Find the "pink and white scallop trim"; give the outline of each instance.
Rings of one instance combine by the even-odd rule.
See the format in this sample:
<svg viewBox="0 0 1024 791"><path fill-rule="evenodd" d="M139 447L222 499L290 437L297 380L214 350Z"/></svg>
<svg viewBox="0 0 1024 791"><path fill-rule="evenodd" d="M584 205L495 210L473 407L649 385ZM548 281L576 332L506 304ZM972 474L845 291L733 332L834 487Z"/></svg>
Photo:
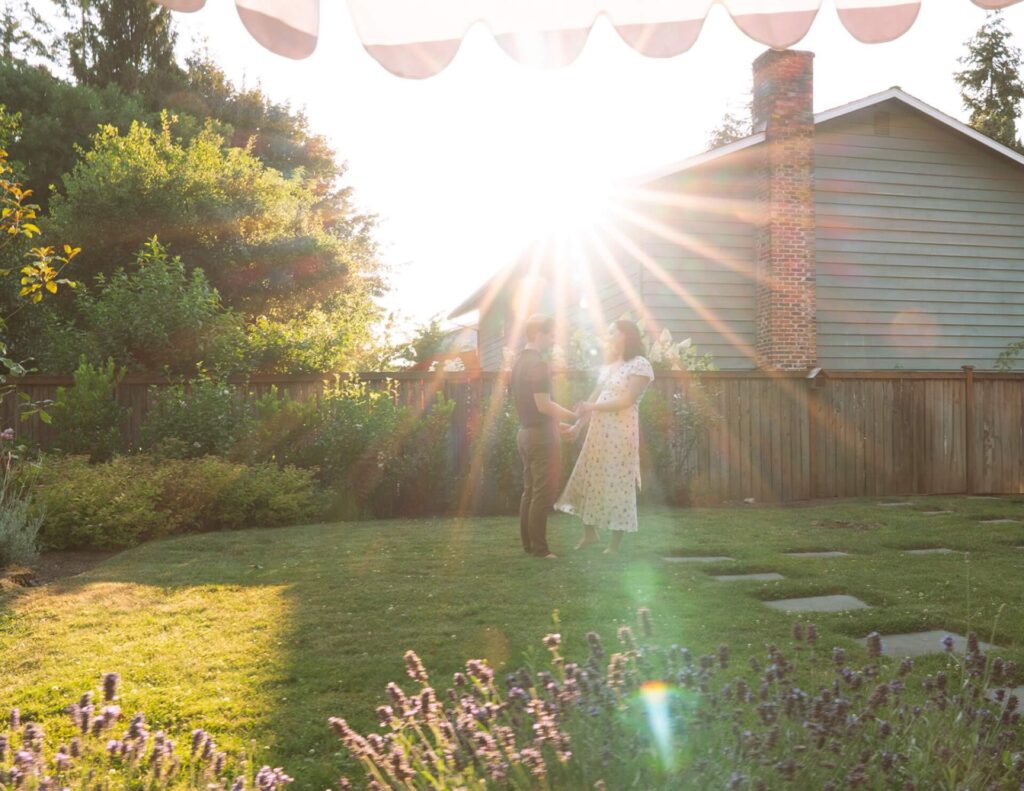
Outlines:
<svg viewBox="0 0 1024 791"><path fill-rule="evenodd" d="M723 5L742 32L764 45L782 50L803 39L820 9L823 0L347 0L355 25L366 50L391 73L408 78L425 78L439 73L453 60L468 29L478 23L488 26L500 46L520 63L549 67L569 64L579 55L596 20L604 14L631 48L649 57L670 57L687 51L696 41L710 8L717 3ZM298 59L309 56L318 44L320 0L234 0L244 28L264 47L282 56ZM831 0L843 24L860 42L877 43L897 39L914 25L922 0ZM174 11L191 12L201 9L207 0L155 0ZM970 2L984 9L1004 8L1022 0L925 0L939 3Z"/></svg>

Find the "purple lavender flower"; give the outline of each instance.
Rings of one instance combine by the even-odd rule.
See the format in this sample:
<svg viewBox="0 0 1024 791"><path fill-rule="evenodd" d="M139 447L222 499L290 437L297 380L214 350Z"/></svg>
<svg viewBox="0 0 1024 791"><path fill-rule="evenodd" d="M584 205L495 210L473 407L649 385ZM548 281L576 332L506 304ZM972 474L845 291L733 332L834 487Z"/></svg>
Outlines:
<svg viewBox="0 0 1024 791"><path fill-rule="evenodd" d="M947 653L951 653L954 649L955 642L953 637L947 634L941 641L941 643Z"/></svg>
<svg viewBox="0 0 1024 791"><path fill-rule="evenodd" d="M0 733L0 765L6 761L7 752L9 747L9 741L7 735Z"/></svg>
<svg viewBox="0 0 1024 791"><path fill-rule="evenodd" d="M76 736L71 739L69 746L70 750L70 755L74 758L78 758L82 755L81 742L80 738Z"/></svg>
<svg viewBox="0 0 1024 791"><path fill-rule="evenodd" d="M245 791L245 778L242 776L238 776L234 781L231 788L231 791Z"/></svg>
<svg viewBox="0 0 1024 791"><path fill-rule="evenodd" d="M812 646L817 643L818 635L815 623L808 623L806 629L806 642Z"/></svg>
<svg viewBox="0 0 1024 791"><path fill-rule="evenodd" d="M9 722L11 731L15 731L19 729L21 724L20 711L18 708L12 708L10 712Z"/></svg>
<svg viewBox="0 0 1024 791"><path fill-rule="evenodd" d="M35 752L40 753L43 747L43 730L41 726L32 722L26 724L23 737L23 743Z"/></svg>
<svg viewBox="0 0 1024 791"><path fill-rule="evenodd" d="M845 665L845 652L842 648L834 647L832 652L833 662L839 669Z"/></svg>
<svg viewBox="0 0 1024 791"><path fill-rule="evenodd" d="M206 732L198 727L192 731L191 744L191 753L192 757L195 757L202 747L207 736Z"/></svg>
<svg viewBox="0 0 1024 791"><path fill-rule="evenodd" d="M559 648L561 641L561 636L557 633L546 634L543 640L544 646L550 651L555 651Z"/></svg>
<svg viewBox="0 0 1024 791"><path fill-rule="evenodd" d="M214 775L218 777L222 774L225 766L227 756L225 752L219 752L214 756L213 769Z"/></svg>
<svg viewBox="0 0 1024 791"><path fill-rule="evenodd" d="M256 787L261 791L275 791L294 781L292 777L287 776L280 767L272 769L267 766L263 766L256 775L255 780Z"/></svg>
<svg viewBox="0 0 1024 791"><path fill-rule="evenodd" d="M66 747L62 746L57 751L54 756L54 766L57 772L65 772L70 768L72 760L68 752Z"/></svg>
<svg viewBox="0 0 1024 791"><path fill-rule="evenodd" d="M410 650L405 652L404 657L407 673L413 680L425 685L429 682L429 678L423 663L415 652Z"/></svg>
<svg viewBox="0 0 1024 791"><path fill-rule="evenodd" d="M799 621L794 621L792 625L792 637L794 641L798 643L803 642L805 633L803 624Z"/></svg>
<svg viewBox="0 0 1024 791"><path fill-rule="evenodd" d="M867 638L867 650L869 658L876 659L880 657L882 652L882 643L880 634L876 631L872 631Z"/></svg>
<svg viewBox="0 0 1024 791"><path fill-rule="evenodd" d="M103 673L102 680L104 695L104 701L108 703L113 701L117 698L117 694L120 681L120 675L115 672Z"/></svg>
<svg viewBox="0 0 1024 791"><path fill-rule="evenodd" d="M586 637L589 644L592 656L597 659L602 659L604 656L604 652L600 637L596 632L588 632Z"/></svg>

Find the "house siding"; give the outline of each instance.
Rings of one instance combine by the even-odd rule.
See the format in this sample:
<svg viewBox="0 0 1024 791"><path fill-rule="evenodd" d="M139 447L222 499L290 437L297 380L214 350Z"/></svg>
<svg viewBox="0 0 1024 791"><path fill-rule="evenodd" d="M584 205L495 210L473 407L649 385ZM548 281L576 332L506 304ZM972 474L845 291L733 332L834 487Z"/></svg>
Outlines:
<svg viewBox="0 0 1024 791"><path fill-rule="evenodd" d="M895 100L817 126L815 141L815 175L818 359L825 369L895 369L949 370L968 364L988 370L1008 344L1024 335L1024 169Z"/></svg>
<svg viewBox="0 0 1024 791"><path fill-rule="evenodd" d="M676 340L690 337L702 353L710 352L721 369L748 370L756 367L754 356L756 304L754 207L759 147L731 155L726 162L713 163L670 176L648 186L653 190L686 197L680 206L660 205L654 202L633 208L641 218L628 233L649 260L647 266L640 266L626 250L619 257L628 263L623 265L645 306L646 322L658 330L668 328ZM616 317L620 306L637 316L640 312L621 292L607 298L606 314Z"/></svg>

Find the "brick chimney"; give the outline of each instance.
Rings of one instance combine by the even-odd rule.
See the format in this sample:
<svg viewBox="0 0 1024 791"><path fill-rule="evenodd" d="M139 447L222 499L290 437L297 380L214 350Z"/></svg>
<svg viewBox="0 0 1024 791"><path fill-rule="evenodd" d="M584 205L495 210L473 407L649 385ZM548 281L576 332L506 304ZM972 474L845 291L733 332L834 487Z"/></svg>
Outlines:
<svg viewBox="0 0 1024 791"><path fill-rule="evenodd" d="M756 349L759 366L765 369L795 371L810 369L816 364L816 287L814 190L813 52L768 50L753 62L753 129L766 132L765 151L758 176L758 204L760 223L756 237Z"/></svg>

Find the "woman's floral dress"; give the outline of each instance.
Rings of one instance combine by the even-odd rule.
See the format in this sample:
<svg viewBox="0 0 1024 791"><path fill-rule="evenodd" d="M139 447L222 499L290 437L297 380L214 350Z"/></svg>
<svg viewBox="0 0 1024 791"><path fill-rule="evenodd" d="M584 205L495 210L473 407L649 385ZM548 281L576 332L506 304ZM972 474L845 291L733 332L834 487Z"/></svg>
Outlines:
<svg viewBox="0 0 1024 791"><path fill-rule="evenodd" d="M638 399L633 405L615 412L595 411L591 413L589 429L578 459L564 491L554 506L557 510L579 516L586 525L601 529L636 532L638 528L636 494L640 484ZM602 368L598 381L600 390L597 403L607 402L628 393L630 377L636 375L653 381L654 375L650 362L645 357L636 357L629 361Z"/></svg>

